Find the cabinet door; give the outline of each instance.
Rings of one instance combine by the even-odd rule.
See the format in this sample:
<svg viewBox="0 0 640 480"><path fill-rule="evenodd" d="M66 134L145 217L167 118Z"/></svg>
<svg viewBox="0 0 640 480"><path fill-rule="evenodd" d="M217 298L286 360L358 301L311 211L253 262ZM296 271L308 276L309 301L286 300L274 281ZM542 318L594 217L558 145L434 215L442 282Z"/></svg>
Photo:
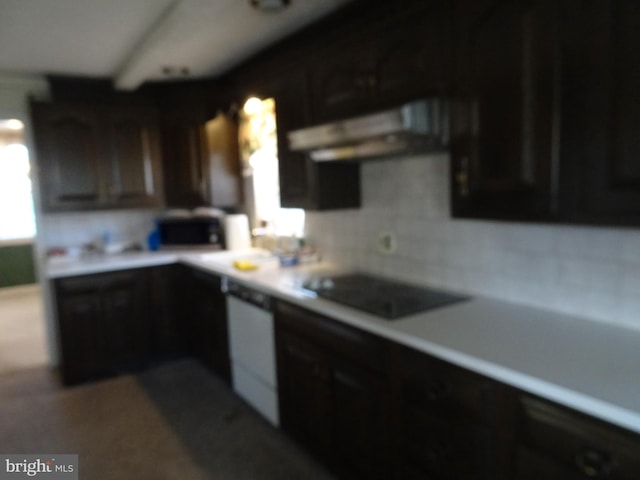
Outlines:
<svg viewBox="0 0 640 480"><path fill-rule="evenodd" d="M347 478L376 479L388 479L385 460L388 456L387 442L388 436L386 418L388 405L383 382L379 377L355 366L335 361L331 369L332 413L333 435L332 449L337 461L338 469L343 472Z"/></svg>
<svg viewBox="0 0 640 480"><path fill-rule="evenodd" d="M163 113L161 130L165 196L167 205L173 207L189 208L209 204L209 194L207 187L205 173L205 163L206 141L204 130L204 120L203 115L173 110Z"/></svg>
<svg viewBox="0 0 640 480"><path fill-rule="evenodd" d="M43 210L47 211L60 210L91 209L99 206L104 199L103 178L99 121L95 111L89 108L36 103L32 105L32 112L35 134L37 165L42 193Z"/></svg>
<svg viewBox="0 0 640 480"><path fill-rule="evenodd" d="M387 12L387 26L382 26L378 39L380 43L379 54L376 64L375 86L376 104L384 108L421 97L434 96L441 96L448 93L450 34L450 19L449 2L441 0L404 1L404 8L399 9L396 5L388 5L391 11Z"/></svg>
<svg viewBox="0 0 640 480"><path fill-rule="evenodd" d="M640 41L640 4L633 0L592 1L586 0L569 0L562 24L565 50L563 101L563 138L561 155L563 200L566 204L567 216L572 220L591 223L626 224L640 224L640 140L637 132L640 125L640 57L637 52Z"/></svg>
<svg viewBox="0 0 640 480"><path fill-rule="evenodd" d="M557 2L550 0L513 1L497 0L460 0L455 5L455 53L456 61L452 121L452 195L454 216L530 220L549 218L556 208L555 163L557 159L557 93L558 60L556 52Z"/></svg>
<svg viewBox="0 0 640 480"><path fill-rule="evenodd" d="M518 479L535 478L529 473L533 471L548 474L550 479L563 478L571 479L590 478L621 480L634 480L640 477L640 435L608 424L602 421L534 397L525 396L521 397L521 415L519 423L518 442L519 446L517 463Z"/></svg>
<svg viewBox="0 0 640 480"><path fill-rule="evenodd" d="M189 348L194 356L208 368L217 374L229 384L231 380L231 372L228 342L228 328L226 306L226 299L221 290L221 282L219 277L191 269L184 270L185 278L185 295L183 299L187 307Z"/></svg>
<svg viewBox="0 0 640 480"><path fill-rule="evenodd" d="M281 206L285 208L303 208L311 210L324 210L360 207L360 166L356 163L334 162L313 162L303 153L290 151L287 135L289 131L307 125L309 117L307 113L307 87L305 72L298 72L288 77L275 88L276 114L278 142L278 151L280 194Z"/></svg>
<svg viewBox="0 0 640 480"><path fill-rule="evenodd" d="M151 342L147 270L131 270L102 275L100 290L100 298L102 305L102 333L107 346L107 353L113 370L117 371L135 368L150 360Z"/></svg>
<svg viewBox="0 0 640 480"><path fill-rule="evenodd" d="M310 184L311 164L304 153L290 151L287 133L292 130L307 125L309 118L307 104L308 92L305 72L299 72L291 77L287 76L287 80L278 88L274 95L276 111L278 160L280 193L280 200L282 208L308 208L312 205L309 188Z"/></svg>
<svg viewBox="0 0 640 480"><path fill-rule="evenodd" d="M54 286L56 294L57 318L60 330L60 341L62 356L62 377L67 384L139 366L149 360L150 352L147 276L147 269L140 269L110 273L64 278L55 281Z"/></svg>
<svg viewBox="0 0 640 480"><path fill-rule="evenodd" d="M150 273L150 304L152 327L152 349L154 357L166 357L182 355L185 351L185 343L184 332L181 324L184 306L180 292L180 280L178 270L182 267L174 265L167 265L153 268Z"/></svg>
<svg viewBox="0 0 640 480"><path fill-rule="evenodd" d="M119 207L128 207L159 206L163 205L162 178L158 130L155 114L150 111L127 108L108 110L104 116L104 134L106 138L106 160L109 174L107 190L109 203Z"/></svg>
<svg viewBox="0 0 640 480"><path fill-rule="evenodd" d="M99 282L85 277L78 278L55 280L54 287L56 296L57 316L61 357L61 370L63 381L68 384L79 382L103 373L109 369L108 349L103 334L103 314Z"/></svg>
<svg viewBox="0 0 640 480"><path fill-rule="evenodd" d="M321 123L351 116L372 108L372 102L376 86L376 77L377 45L375 41L375 37L373 35L356 38L348 37L344 40L331 45L321 55L321 61L317 61L310 67L311 71L312 114L314 123Z"/></svg>
<svg viewBox="0 0 640 480"><path fill-rule="evenodd" d="M459 479L482 479L503 480L511 478L511 464L513 437L514 411L513 399L503 386L489 379L447 363L425 354L405 347L398 347L393 350L393 388L392 392L394 463L399 478L418 478Z"/></svg>
<svg viewBox="0 0 640 480"><path fill-rule="evenodd" d="M278 382L281 424L283 429L321 458L327 461L331 456L331 407L330 374L325 355L316 347L297 336L281 332L277 344Z"/></svg>
<svg viewBox="0 0 640 480"><path fill-rule="evenodd" d="M242 189L241 172L238 138L238 124L228 115L220 113L205 124L205 131L207 143L206 148L207 159L205 163L206 181L209 194L210 204L219 207L241 207L243 195Z"/></svg>
<svg viewBox="0 0 640 480"><path fill-rule="evenodd" d="M336 322L329 318L283 303L278 303L276 309L276 338L280 416L283 429L325 462L343 478L388 478L387 460L389 448L387 415L388 411L386 376L380 370L386 358L386 343L376 337Z"/></svg>

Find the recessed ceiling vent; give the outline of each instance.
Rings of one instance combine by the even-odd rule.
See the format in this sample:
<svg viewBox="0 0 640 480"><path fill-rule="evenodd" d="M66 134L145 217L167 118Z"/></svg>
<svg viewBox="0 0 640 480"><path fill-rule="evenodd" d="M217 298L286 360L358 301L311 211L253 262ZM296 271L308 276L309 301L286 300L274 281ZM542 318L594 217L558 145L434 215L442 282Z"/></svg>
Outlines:
<svg viewBox="0 0 640 480"><path fill-rule="evenodd" d="M269 13L274 12L278 12L284 9L290 5L290 0L250 0L250 5L254 8L260 11Z"/></svg>

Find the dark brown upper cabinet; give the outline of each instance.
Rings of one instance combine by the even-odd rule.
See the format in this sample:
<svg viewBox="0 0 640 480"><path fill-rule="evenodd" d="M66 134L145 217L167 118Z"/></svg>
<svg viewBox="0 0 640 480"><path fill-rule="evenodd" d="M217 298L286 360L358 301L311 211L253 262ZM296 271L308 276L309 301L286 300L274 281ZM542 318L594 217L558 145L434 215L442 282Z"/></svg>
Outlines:
<svg viewBox="0 0 640 480"><path fill-rule="evenodd" d="M547 220L557 213L555 174L558 157L558 132L557 97L559 74L557 43L558 6L551 0L461 0L455 3L454 21L455 36L454 40L455 58L452 111L452 212L454 216L524 220Z"/></svg>
<svg viewBox="0 0 640 480"><path fill-rule="evenodd" d="M215 117L206 122L204 126L206 142L206 155L204 165L205 169L206 185L209 197L209 204L218 207L227 207L232 209L241 205L243 196L241 167L238 137L238 122L228 114L219 112Z"/></svg>
<svg viewBox="0 0 640 480"><path fill-rule="evenodd" d="M304 101L306 84L304 71L297 76L287 78L274 92L276 107L280 193L281 206L285 208L303 208L311 210L321 210L360 207L360 166L354 163L319 163L311 161L305 153L290 151L287 132L304 125L309 121Z"/></svg>
<svg viewBox="0 0 640 480"><path fill-rule="evenodd" d="M206 158L206 137L204 127L206 119L204 112L196 108L192 109L175 107L170 109L164 109L161 118L162 153L164 176L164 186L167 206L174 207L188 208L208 204L210 196L207 183Z"/></svg>
<svg viewBox="0 0 640 480"><path fill-rule="evenodd" d="M307 87L306 70L300 68L295 74L286 76L275 88L273 92L276 107L277 141L279 173L280 195L281 207L286 208L309 208L311 203L308 196L310 180L308 174L311 166L303 153L290 151L287 132L308 124L309 118L308 103L303 100L307 98Z"/></svg>
<svg viewBox="0 0 640 480"><path fill-rule="evenodd" d="M366 5L363 9L352 12L353 17L346 32L326 44L310 67L312 119L315 124L388 107L423 96L441 95L445 92L449 57L447 53L450 17L448 3L438 0L418 2L406 0L397 5L383 5L378 2L374 5Z"/></svg>
<svg viewBox="0 0 640 480"><path fill-rule="evenodd" d="M375 84L376 104L383 108L421 97L446 95L449 89L451 12L450 2L439 0L405 2L407 7L398 13L397 7L386 16L388 24L381 27L381 34L376 36L379 42Z"/></svg>
<svg viewBox="0 0 640 480"><path fill-rule="evenodd" d="M640 93L640 4L633 0L594 1L590 0L567 0L563 16L564 77L562 94L561 199L567 209L570 220L584 223L607 224L640 224Z"/></svg>
<svg viewBox="0 0 640 480"><path fill-rule="evenodd" d="M50 211L145 207L156 207L163 205L159 141L155 112L145 107L98 107L94 105L79 105L48 103L34 103L32 108L38 167L42 192L43 210Z"/></svg>

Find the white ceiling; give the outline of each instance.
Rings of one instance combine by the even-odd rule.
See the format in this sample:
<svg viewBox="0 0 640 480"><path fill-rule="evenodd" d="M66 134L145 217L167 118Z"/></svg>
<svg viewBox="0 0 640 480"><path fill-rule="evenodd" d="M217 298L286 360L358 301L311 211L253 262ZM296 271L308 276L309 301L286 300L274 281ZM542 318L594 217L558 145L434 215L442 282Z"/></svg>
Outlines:
<svg viewBox="0 0 640 480"><path fill-rule="evenodd" d="M251 7L248 0L0 0L0 72L28 74L56 74L114 78L117 88L134 89L145 81L181 77L180 68L188 68L188 78L216 76L290 33L301 28L351 0L292 0L288 9L275 13L260 12ZM162 72L166 66L178 70L168 75Z"/></svg>

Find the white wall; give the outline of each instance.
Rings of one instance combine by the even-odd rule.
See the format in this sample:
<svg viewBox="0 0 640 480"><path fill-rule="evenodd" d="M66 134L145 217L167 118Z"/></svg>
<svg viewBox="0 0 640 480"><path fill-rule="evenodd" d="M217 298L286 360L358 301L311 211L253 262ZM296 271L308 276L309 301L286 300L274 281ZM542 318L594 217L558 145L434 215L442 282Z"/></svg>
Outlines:
<svg viewBox="0 0 640 480"><path fill-rule="evenodd" d="M36 213L36 221L38 225L40 216L39 203L39 191L36 172L38 167L33 152L33 137L29 112L29 98L46 98L48 94L48 85L44 77L22 75L0 72L0 118L6 119L13 118L21 120L25 125L25 143L29 149L30 161L32 169L32 182L34 193L34 201ZM47 334L47 342L49 361L53 364L57 363L57 354L56 333L51 314L52 306L50 293L42 274L43 270L42 262L40 236L36 237L34 250L36 258L34 260L43 298L43 303L45 318L45 326Z"/></svg>
<svg viewBox="0 0 640 480"><path fill-rule="evenodd" d="M456 290L554 310L640 330L640 229L622 229L460 220L450 218L448 157L444 154L413 157L364 163L362 169L363 207L357 210L307 213L306 235L319 249L324 259L336 261L351 267L416 283ZM397 251L392 254L378 253L375 240L381 231L392 231L397 237Z"/></svg>

